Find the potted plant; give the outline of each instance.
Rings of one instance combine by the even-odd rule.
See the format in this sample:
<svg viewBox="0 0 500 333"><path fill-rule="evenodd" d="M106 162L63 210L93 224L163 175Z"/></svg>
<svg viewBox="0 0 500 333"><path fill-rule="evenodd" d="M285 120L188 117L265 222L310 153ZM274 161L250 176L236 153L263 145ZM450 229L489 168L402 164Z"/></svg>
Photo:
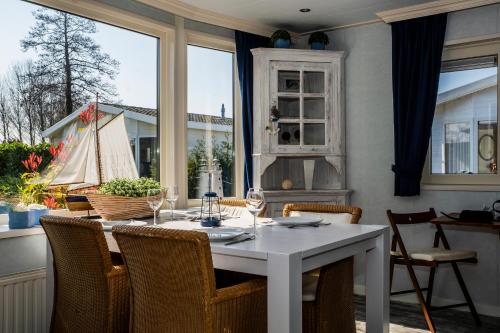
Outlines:
<svg viewBox="0 0 500 333"><path fill-rule="evenodd" d="M139 218L153 216L153 212L147 201L148 190L161 189L160 183L152 179L146 178L131 179L121 178L116 178L99 186L97 193L87 193L86 195L89 201L98 214L105 220L119 220L135 218Z"/></svg>
<svg viewBox="0 0 500 333"><path fill-rule="evenodd" d="M30 228L34 226L33 220L30 216L30 212L27 206L22 204L18 204L12 208L9 212L9 229L19 229Z"/></svg>
<svg viewBox="0 0 500 333"><path fill-rule="evenodd" d="M316 50L324 50L327 44L328 46L329 42L329 39L327 35L323 32L315 32L311 34L309 38L308 43L309 44L311 49Z"/></svg>
<svg viewBox="0 0 500 333"><path fill-rule="evenodd" d="M278 30L273 33L271 37L271 41L273 44L274 48L289 48L291 43L291 37L288 31L284 30Z"/></svg>

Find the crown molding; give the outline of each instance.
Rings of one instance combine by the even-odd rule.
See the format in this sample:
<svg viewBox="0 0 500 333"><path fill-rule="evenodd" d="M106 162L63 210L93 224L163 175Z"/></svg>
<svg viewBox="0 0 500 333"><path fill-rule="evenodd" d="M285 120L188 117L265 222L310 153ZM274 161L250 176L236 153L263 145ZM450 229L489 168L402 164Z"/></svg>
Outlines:
<svg viewBox="0 0 500 333"><path fill-rule="evenodd" d="M385 23L389 23L399 21L438 14L463 10L478 7L499 3L500 3L500 0L440 0L431 2L389 10L376 13L376 15L382 19Z"/></svg>
<svg viewBox="0 0 500 333"><path fill-rule="evenodd" d="M269 36L278 28L260 23L255 21L249 21L218 13L208 10L196 7L177 0L137 0L140 2L145 4L188 19L205 23L256 34L264 36ZM291 35L295 35L292 32Z"/></svg>

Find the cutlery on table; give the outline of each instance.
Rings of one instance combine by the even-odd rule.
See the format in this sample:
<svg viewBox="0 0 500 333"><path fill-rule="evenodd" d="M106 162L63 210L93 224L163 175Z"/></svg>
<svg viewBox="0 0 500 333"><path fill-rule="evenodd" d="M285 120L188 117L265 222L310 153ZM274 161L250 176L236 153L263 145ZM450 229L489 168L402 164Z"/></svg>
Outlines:
<svg viewBox="0 0 500 333"><path fill-rule="evenodd" d="M226 246L243 242L251 240L253 240L255 239L255 235L250 235L252 236L249 236L245 238L240 239L231 241L224 244Z"/></svg>

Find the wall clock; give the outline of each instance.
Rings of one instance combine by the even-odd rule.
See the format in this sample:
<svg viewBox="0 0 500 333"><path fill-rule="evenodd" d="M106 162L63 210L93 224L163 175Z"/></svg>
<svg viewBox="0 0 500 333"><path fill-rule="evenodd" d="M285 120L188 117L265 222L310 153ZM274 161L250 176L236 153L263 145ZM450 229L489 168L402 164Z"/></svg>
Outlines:
<svg viewBox="0 0 500 333"><path fill-rule="evenodd" d="M480 158L486 161L492 160L495 155L496 147L496 145L495 139L492 135L488 134L484 134L480 139L478 145L478 149Z"/></svg>

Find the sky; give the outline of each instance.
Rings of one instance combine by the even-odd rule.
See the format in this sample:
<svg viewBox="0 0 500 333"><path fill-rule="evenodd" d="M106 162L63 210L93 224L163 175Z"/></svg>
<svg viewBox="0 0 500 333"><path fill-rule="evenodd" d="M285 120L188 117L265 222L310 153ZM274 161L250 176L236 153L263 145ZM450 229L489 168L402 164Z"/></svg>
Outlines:
<svg viewBox="0 0 500 333"><path fill-rule="evenodd" d="M114 82L119 95L117 99L127 105L156 108L157 64L157 39L153 37L97 22L97 33L90 36L101 46L102 50L120 63L119 73ZM232 53L194 47L188 47L188 112L220 115L221 104L225 104L226 116L232 117ZM24 39L30 29L36 23L31 13L40 6L19 0L0 0L0 78L4 75L10 67L17 62L36 57L35 51L22 52L20 45L20 40Z"/></svg>
<svg viewBox="0 0 500 333"><path fill-rule="evenodd" d="M481 79L497 74L497 67L493 67L489 68L475 69L471 70L457 71L445 73L441 73L440 78L438 92L439 93L445 92L458 87Z"/></svg>

